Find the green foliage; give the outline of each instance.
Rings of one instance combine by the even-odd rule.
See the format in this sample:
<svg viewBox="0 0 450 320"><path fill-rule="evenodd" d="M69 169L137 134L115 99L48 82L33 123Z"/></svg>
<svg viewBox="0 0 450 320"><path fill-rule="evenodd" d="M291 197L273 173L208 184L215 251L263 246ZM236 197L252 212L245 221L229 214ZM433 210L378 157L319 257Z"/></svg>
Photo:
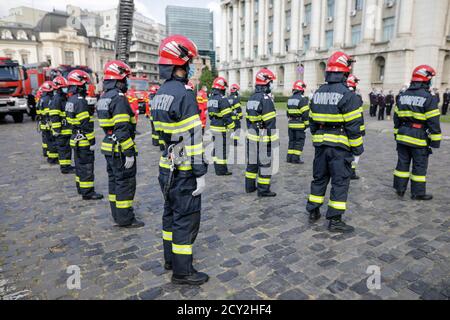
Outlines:
<svg viewBox="0 0 450 320"><path fill-rule="evenodd" d="M214 75L208 67L205 67L202 71L202 73L199 80L200 80L200 86L204 86L203 85L207 86L207 87L210 92L214 79Z"/></svg>

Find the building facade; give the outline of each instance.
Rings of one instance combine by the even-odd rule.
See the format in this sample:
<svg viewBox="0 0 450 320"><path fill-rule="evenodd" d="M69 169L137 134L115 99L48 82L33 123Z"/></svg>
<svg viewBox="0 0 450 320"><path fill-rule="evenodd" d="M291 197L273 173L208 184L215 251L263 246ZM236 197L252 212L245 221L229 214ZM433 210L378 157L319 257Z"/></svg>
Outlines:
<svg viewBox="0 0 450 320"><path fill-rule="evenodd" d="M361 79L360 86L362 93L366 94L374 87L389 90L397 90L410 80L412 69L418 64L429 64L436 68L438 74L433 86L444 88L450 85L450 2L446 0L435 0L431 2L426 0L221 0L221 35L219 66L219 73L230 81L240 83L242 90L252 90L254 82L254 74L262 67L269 67L277 76L275 90L286 95L290 93L293 82L298 79L303 79L311 90L324 82L324 72L327 59L333 51L342 50L356 58L357 62L354 67L353 73Z"/></svg>
<svg viewBox="0 0 450 320"><path fill-rule="evenodd" d="M181 34L192 40L197 45L200 56L209 56L212 63L211 67L216 68L215 63L216 59L214 43L214 25L213 14L209 9L193 7L173 6L166 6L166 25L167 35Z"/></svg>
<svg viewBox="0 0 450 320"><path fill-rule="evenodd" d="M0 19L5 22L9 22L21 24L26 24L30 26L35 26L38 22L38 21L42 19L47 12L47 11L37 9L30 7L21 6L9 9L9 15Z"/></svg>

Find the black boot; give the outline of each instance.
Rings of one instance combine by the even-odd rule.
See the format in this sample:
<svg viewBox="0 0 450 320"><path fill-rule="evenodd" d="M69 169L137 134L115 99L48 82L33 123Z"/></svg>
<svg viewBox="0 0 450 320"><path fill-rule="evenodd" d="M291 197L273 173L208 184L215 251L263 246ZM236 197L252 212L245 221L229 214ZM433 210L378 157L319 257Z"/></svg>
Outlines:
<svg viewBox="0 0 450 320"><path fill-rule="evenodd" d="M355 172L351 177L351 180L359 180L360 178L358 175L357 176Z"/></svg>
<svg viewBox="0 0 450 320"><path fill-rule="evenodd" d="M320 210L321 209L317 208L310 212L309 213L309 223L314 223L320 219L321 217Z"/></svg>
<svg viewBox="0 0 450 320"><path fill-rule="evenodd" d="M164 267L165 270L169 270L168 271L173 269L172 263L170 262L165 262Z"/></svg>
<svg viewBox="0 0 450 320"><path fill-rule="evenodd" d="M250 189L246 188L246 193L252 193L256 191L258 189L254 188Z"/></svg>
<svg viewBox="0 0 450 320"><path fill-rule="evenodd" d="M72 166L68 167L66 167L61 169L61 173L64 174L74 174L75 172L75 168Z"/></svg>
<svg viewBox="0 0 450 320"><path fill-rule="evenodd" d="M86 196L82 196L83 200L98 200L103 199L104 196L102 194L96 193L94 192L93 194Z"/></svg>
<svg viewBox="0 0 450 320"><path fill-rule="evenodd" d="M413 200L428 201L433 199L433 196L429 194L421 195L416 195L412 194L411 197L412 201Z"/></svg>
<svg viewBox="0 0 450 320"><path fill-rule="evenodd" d="M269 191L265 191L267 192L258 192L258 197L275 197L277 194L275 192Z"/></svg>
<svg viewBox="0 0 450 320"><path fill-rule="evenodd" d="M145 223L136 219L135 217L130 224L126 225L119 226L123 228L128 228L132 229L133 228L139 228L145 226Z"/></svg>
<svg viewBox="0 0 450 320"><path fill-rule="evenodd" d="M47 162L50 164L54 165L58 163L58 160L57 159L47 158Z"/></svg>
<svg viewBox="0 0 450 320"><path fill-rule="evenodd" d="M341 216L337 216L332 218L329 220L328 230L331 232L344 233L350 233L354 231L354 227L351 226L346 224L346 223L341 220Z"/></svg>
<svg viewBox="0 0 450 320"><path fill-rule="evenodd" d="M403 198L405 194L405 191L401 191L397 190L396 193L399 197Z"/></svg>
<svg viewBox="0 0 450 320"><path fill-rule="evenodd" d="M220 173L216 173L217 176L228 176L232 175L232 172L226 171L228 172Z"/></svg>
<svg viewBox="0 0 450 320"><path fill-rule="evenodd" d="M195 272L190 275L184 276L180 276L173 274L172 277L172 283L177 284L197 285L201 285L208 281L209 280L209 276L205 273L201 272Z"/></svg>

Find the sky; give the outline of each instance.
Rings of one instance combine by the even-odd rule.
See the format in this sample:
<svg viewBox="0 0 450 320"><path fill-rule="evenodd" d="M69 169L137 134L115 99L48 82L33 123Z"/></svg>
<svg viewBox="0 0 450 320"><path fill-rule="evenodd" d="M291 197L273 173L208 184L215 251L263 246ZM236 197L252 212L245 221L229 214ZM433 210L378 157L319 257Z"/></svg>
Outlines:
<svg viewBox="0 0 450 320"><path fill-rule="evenodd" d="M135 6L137 11L152 19L164 24L165 22L165 9L167 5L178 5L204 8L208 8L214 12L215 27L216 39L219 39L218 35L220 25L219 0L135 0ZM104 10L110 9L118 5L118 0L39 0L27 0L3 1L2 5L0 7L0 17L8 15L8 10L13 7L24 6L34 7L38 9L49 11L55 9L64 11L67 4L72 4L91 11Z"/></svg>

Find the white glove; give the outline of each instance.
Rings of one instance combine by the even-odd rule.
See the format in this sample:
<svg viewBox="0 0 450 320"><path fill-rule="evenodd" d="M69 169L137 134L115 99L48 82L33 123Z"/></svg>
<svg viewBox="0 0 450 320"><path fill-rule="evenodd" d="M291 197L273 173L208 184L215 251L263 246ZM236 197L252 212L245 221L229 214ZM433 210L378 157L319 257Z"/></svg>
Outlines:
<svg viewBox="0 0 450 320"><path fill-rule="evenodd" d="M194 196L198 196L202 194L206 188L206 185L205 176L200 176L202 177L196 178L197 188L197 189L193 191L192 195Z"/></svg>
<svg viewBox="0 0 450 320"><path fill-rule="evenodd" d="M230 133L230 139L233 139L236 133L237 132L233 131Z"/></svg>
<svg viewBox="0 0 450 320"><path fill-rule="evenodd" d="M132 157L126 157L126 160L124 165L125 169L129 169L133 166L135 161L135 157L134 156Z"/></svg>
<svg viewBox="0 0 450 320"><path fill-rule="evenodd" d="M56 137L57 137L61 134L57 132L53 132L53 136Z"/></svg>
<svg viewBox="0 0 450 320"><path fill-rule="evenodd" d="M360 159L360 156L354 156L354 160L355 164L358 164Z"/></svg>
<svg viewBox="0 0 450 320"><path fill-rule="evenodd" d="M89 146L90 151L95 151L95 145L90 145L90 148Z"/></svg>

